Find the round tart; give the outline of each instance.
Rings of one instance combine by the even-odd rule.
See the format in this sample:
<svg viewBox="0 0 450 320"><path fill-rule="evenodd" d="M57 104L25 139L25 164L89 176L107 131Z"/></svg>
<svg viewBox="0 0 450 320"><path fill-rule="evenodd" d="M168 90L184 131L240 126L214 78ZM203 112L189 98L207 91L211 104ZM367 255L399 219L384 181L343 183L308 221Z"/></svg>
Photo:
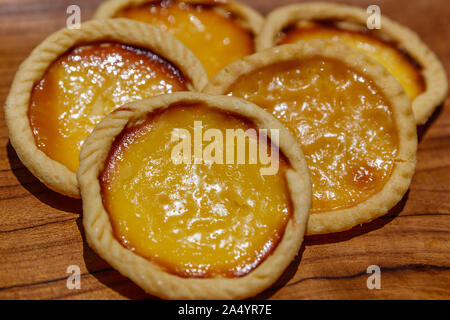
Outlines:
<svg viewBox="0 0 450 320"><path fill-rule="evenodd" d="M260 51L278 45L293 43L301 40L308 41L312 39L332 39L341 41L350 46L361 51L381 64L400 82L412 102L412 107L417 124L424 124L436 108L445 100L448 85L445 71L442 65L433 52L424 44L416 33L384 16L381 19L381 29L368 30L366 23L370 15L360 8L343 5L324 3L307 3L282 7L272 12L268 17L256 41L257 50Z"/></svg>
<svg viewBox="0 0 450 320"><path fill-rule="evenodd" d="M78 155L84 140L100 120L108 113L123 104L138 99L148 98L156 95L178 91L201 90L208 80L205 72L200 62L185 46L171 36L150 25L123 19L111 19L87 22L78 29L64 29L53 34L37 47L21 65L16 75L6 103L5 109L11 144L24 164L37 178L54 191L73 197L80 197L76 175L78 167Z"/></svg>
<svg viewBox="0 0 450 320"><path fill-rule="evenodd" d="M233 1L223 0L219 1L211 0L187 0L183 1L171 0L158 1L146 0L111 0L103 3L96 12L95 18L103 18L122 17L137 20L155 25L170 33L185 44L201 60L210 78L225 66L250 54L254 53L254 38L259 32L264 19L258 13L246 5Z"/></svg>
<svg viewBox="0 0 450 320"><path fill-rule="evenodd" d="M268 113L249 102L238 98L182 92L130 103L108 115L95 129L86 141L80 155L80 167L77 173L83 201L83 222L88 243L101 257L148 292L159 297L173 299L234 299L252 296L269 287L282 273L296 255L302 242L311 201L311 183L305 159L295 138L275 119ZM210 143L222 141L222 147L217 146L214 155L221 154L221 159L235 150L235 145L224 142L229 132L247 132L245 148L256 147L271 158L278 149L276 160L278 170L262 175L263 162L213 161L207 156ZM190 156L176 151L180 141L197 141L199 127L204 140L203 148L194 142L188 148ZM274 129L278 135L280 144L276 144ZM183 154L183 162L179 161L178 154ZM203 157L198 155L197 150L203 151Z"/></svg>
<svg viewBox="0 0 450 320"><path fill-rule="evenodd" d="M270 112L284 124L298 139L309 165L313 187L313 199L307 234L316 234L343 231L387 213L400 200L407 190L414 172L417 143L416 129L409 100L401 86L389 72L376 62L357 51L339 42L323 40L312 41L276 47L253 55L224 68L203 91L209 93L243 97Z"/></svg>

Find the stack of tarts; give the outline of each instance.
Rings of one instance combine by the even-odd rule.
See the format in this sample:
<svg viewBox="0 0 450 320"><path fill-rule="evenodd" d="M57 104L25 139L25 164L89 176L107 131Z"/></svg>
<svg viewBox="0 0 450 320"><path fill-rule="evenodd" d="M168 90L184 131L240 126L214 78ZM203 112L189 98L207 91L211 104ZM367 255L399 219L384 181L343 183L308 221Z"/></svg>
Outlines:
<svg viewBox="0 0 450 320"><path fill-rule="evenodd" d="M400 201L408 189L415 169L417 143L416 124L423 124L447 95L447 79L440 62L415 33L383 16L381 30L368 30L365 26L367 15L363 9L324 3L308 3L276 9L264 20L257 12L240 3L229 1L183 1L109 0L100 5L94 20L82 24L80 29L63 29L50 36L32 52L17 72L5 108L11 143L25 166L42 182L56 192L83 200L83 222L88 243L101 257L148 292L159 297L173 299L233 299L254 296L274 283L298 253L304 236L344 231L385 214ZM204 130L211 129L222 137L230 129L255 133L245 136L245 147L277 152L277 172L263 176L263 163L224 164L198 161L195 149L187 157L191 162L173 162L174 129L195 137L195 122Z"/></svg>

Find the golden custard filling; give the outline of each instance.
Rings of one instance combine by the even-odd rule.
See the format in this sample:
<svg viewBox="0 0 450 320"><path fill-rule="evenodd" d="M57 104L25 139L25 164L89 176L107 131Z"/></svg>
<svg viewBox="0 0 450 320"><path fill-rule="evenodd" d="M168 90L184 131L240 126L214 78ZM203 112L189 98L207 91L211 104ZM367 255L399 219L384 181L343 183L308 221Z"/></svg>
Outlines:
<svg viewBox="0 0 450 320"><path fill-rule="evenodd" d="M115 236L125 247L165 268L169 272L185 277L236 277L245 275L255 268L274 250L283 234L287 223L292 214L290 195L285 175L290 166L281 153L279 159L279 168L276 174L261 176L262 163L224 164L200 161L195 149L199 146L191 143L191 162L179 163L173 160L173 151L180 142L172 137L174 132L183 128L185 139L189 134L194 140L197 125L200 121L204 139L203 152L218 138L207 140L208 132L220 131L225 139L226 131L254 128L252 123L236 115L198 104L183 103L151 114L142 122L124 130L115 140L100 176L101 192L104 206L109 215ZM247 149L252 144L261 144L263 140L251 135L245 141ZM270 139L266 139L266 144L271 144Z"/></svg>
<svg viewBox="0 0 450 320"><path fill-rule="evenodd" d="M40 81L36 83L32 91L28 115L37 146L41 150L52 159L61 163L74 172L79 168L78 156L83 142L98 123L111 111L127 102L148 98L161 94L187 90L187 84L180 71L167 61L145 49L114 43L97 43L75 47L53 62Z"/></svg>
<svg viewBox="0 0 450 320"><path fill-rule="evenodd" d="M394 165L398 147L398 138L390 103L386 100L381 91L372 81L337 60L316 57L299 61L283 62L257 70L238 79L229 89L229 95L245 98L266 109L282 122L298 139L308 163L313 185L313 194L312 213L326 212L356 206L381 190L390 176Z"/></svg>
<svg viewBox="0 0 450 320"><path fill-rule="evenodd" d="M245 28L241 24L232 14L221 9L220 5L211 1L211 5L186 3L177 1L159 1L126 8L120 12L118 16L152 24L171 34L186 45L201 61L210 77L214 75L225 66L250 54L254 53L253 34Z"/></svg>
<svg viewBox="0 0 450 320"><path fill-rule="evenodd" d="M308 41L312 39L336 39L360 51L373 59L385 67L400 83L411 100L421 94L425 89L424 79L421 73L421 67L401 50L394 45L375 36L367 32L341 29L337 25L317 22L304 22L286 30L279 39L278 44L284 44L295 43L301 40Z"/></svg>

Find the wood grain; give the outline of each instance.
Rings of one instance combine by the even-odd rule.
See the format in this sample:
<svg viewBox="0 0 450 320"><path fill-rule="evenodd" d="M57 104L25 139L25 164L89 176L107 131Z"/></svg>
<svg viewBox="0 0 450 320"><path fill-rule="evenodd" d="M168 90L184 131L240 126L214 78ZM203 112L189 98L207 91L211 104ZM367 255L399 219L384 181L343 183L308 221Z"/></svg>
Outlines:
<svg viewBox="0 0 450 320"><path fill-rule="evenodd" d="M420 140L417 171L408 194L387 216L342 234L308 237L298 257L275 285L256 298L292 299L450 299L450 119L449 98L426 126L419 128ZM32 176L20 161L10 144L2 110L0 118L0 299L128 299L152 298L109 266L86 245L81 224L81 203L50 191ZM83 20L89 19L100 1L84 0L0 0L0 102L4 103L12 80L20 62L24 60L33 48L47 36L65 25L67 5L75 3L81 6ZM383 13L415 30L442 60L448 73L450 69L450 0L354 0L341 2L366 7L371 4L379 5ZM79 265L82 273L82 290L68 290L66 286L68 265ZM370 265L379 265L381 269L381 290L368 290L366 269ZM264 15L277 6L284 5L296 1L246 0Z"/></svg>

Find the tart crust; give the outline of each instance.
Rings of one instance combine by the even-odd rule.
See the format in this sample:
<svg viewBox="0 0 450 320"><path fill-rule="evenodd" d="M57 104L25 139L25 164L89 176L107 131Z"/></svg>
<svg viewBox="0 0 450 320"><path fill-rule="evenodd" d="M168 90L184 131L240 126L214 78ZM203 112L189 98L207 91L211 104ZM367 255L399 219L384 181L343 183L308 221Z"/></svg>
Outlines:
<svg viewBox="0 0 450 320"><path fill-rule="evenodd" d="M390 41L394 41L410 56L421 65L425 84L425 90L412 101L412 107L417 125L421 125L425 123L435 110L446 98L448 87L447 77L444 69L440 61L415 32L393 21L386 16L382 16L381 21L381 29L373 31L381 37L388 37ZM300 21L317 20L335 20L354 23L365 27L368 15L363 9L356 7L344 5L318 2L319 3L308 3L291 5L279 8L270 13L267 17L259 35L256 40L256 50L261 51L270 48L274 46L280 33L286 28Z"/></svg>
<svg viewBox="0 0 450 320"><path fill-rule="evenodd" d="M296 140L279 122L268 113L250 102L232 97L207 95L198 93L180 92L130 103L109 114L94 130L84 144L80 156L80 166L77 174L80 185L83 202L83 222L88 243L97 253L114 267L148 292L161 298L174 299L235 299L253 296L267 288L276 281L298 252L302 242L311 203L311 183L306 161ZM274 251L258 266L252 271L244 276L235 278L185 278L169 273L157 264L142 257L121 245L114 235L109 217L103 205L99 177L115 137L126 127L137 123L152 111L164 109L181 102L200 102L210 107L240 115L252 121L258 128L280 129L280 148L289 161L291 168L286 173L293 209L293 213L288 222L283 236Z"/></svg>
<svg viewBox="0 0 450 320"><path fill-rule="evenodd" d="M264 22L264 18L256 11L250 7L236 1L224 0L184 0L179 2L198 4L212 5L217 6L217 9L232 13L242 25L244 27L252 32L255 37L258 35ZM93 18L113 18L122 10L130 6L136 6L148 3L152 3L161 2L161 0L109 0L102 3L98 8Z"/></svg>
<svg viewBox="0 0 450 320"><path fill-rule="evenodd" d="M28 116L29 102L34 84L42 77L53 61L76 45L96 42L106 40L146 48L174 64L188 81L188 86L190 90L200 91L206 84L208 80L205 70L196 57L180 42L169 35L150 25L125 19L107 19L87 22L82 24L80 29L63 29L51 35L32 51L30 55L21 65L15 76L5 107L6 121L9 131L10 141L24 165L43 183L52 190L68 196L76 198L80 197L76 174L70 170L64 165L52 159L37 147Z"/></svg>
<svg viewBox="0 0 450 320"><path fill-rule="evenodd" d="M251 55L226 67L210 81L204 92L212 94L227 94L231 85L242 76L264 67L281 62L319 57L332 58L342 62L353 69L373 80L383 93L387 100L391 103L394 121L398 135L398 151L393 170L390 177L385 184L382 190L354 207L310 215L307 230L307 235L320 234L345 231L359 224L365 223L385 214L400 201L408 189L415 169L416 160L417 138L415 123L409 99L398 81L383 67L368 57L342 43L328 40L312 40L308 42L300 41L299 43L280 46Z"/></svg>

